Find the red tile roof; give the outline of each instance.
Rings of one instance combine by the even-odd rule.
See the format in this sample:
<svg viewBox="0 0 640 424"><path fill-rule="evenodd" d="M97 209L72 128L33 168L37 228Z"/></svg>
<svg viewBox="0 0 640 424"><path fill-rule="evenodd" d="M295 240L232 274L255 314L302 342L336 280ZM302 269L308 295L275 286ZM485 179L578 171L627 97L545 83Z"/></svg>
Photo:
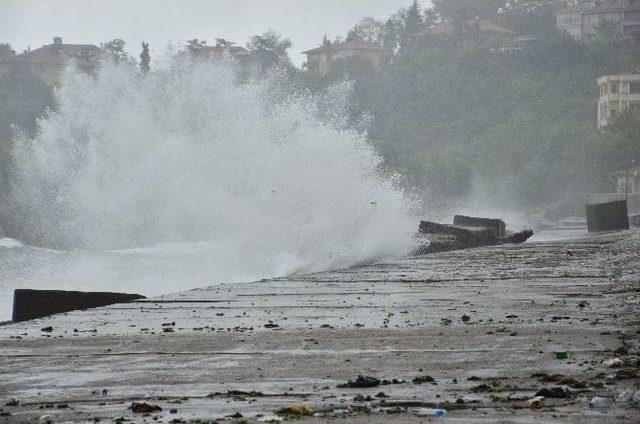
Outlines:
<svg viewBox="0 0 640 424"><path fill-rule="evenodd" d="M88 54L92 58L96 58L103 54L102 50L94 45L58 44L50 44L12 57L4 60L5 63L28 64L57 64L64 65L70 59L82 58L84 54Z"/></svg>
<svg viewBox="0 0 640 424"><path fill-rule="evenodd" d="M508 35L516 35L516 32L504 26L483 18L476 17L467 21L467 25L471 28L482 33ZM444 21L446 22L437 23L418 33L419 36L434 35L453 35L455 31L454 24L450 21Z"/></svg>

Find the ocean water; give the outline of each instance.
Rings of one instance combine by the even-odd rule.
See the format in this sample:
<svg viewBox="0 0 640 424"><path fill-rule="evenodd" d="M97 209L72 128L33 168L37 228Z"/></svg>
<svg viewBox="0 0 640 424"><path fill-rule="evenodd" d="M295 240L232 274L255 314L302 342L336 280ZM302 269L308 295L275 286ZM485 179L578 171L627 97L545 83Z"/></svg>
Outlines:
<svg viewBox="0 0 640 424"><path fill-rule="evenodd" d="M400 255L408 251L416 222L394 176L381 171L381 159L365 138L366 121L354 124L347 119L351 85L340 83L322 93L294 92L279 74L239 84L232 63L180 63L143 77L134 67L104 63L96 78L69 69L56 98L58 107L40 122L38 134L32 138L16 133L9 203L14 227L23 229L18 241L3 238L0 244L0 304L9 305L12 290L17 287L138 292L149 296L206 285L219 281L234 281L343 267L384 257ZM8 308L3 305L0 312L6 319Z"/></svg>

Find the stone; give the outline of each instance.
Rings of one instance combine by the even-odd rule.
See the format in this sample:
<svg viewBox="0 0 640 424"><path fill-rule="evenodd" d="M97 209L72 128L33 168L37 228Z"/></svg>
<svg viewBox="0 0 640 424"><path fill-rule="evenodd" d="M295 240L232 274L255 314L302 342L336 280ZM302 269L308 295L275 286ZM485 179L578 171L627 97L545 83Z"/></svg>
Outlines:
<svg viewBox="0 0 640 424"><path fill-rule="evenodd" d="M621 230L625 230L629 229L629 221L626 200L622 200L604 203L592 204L587 204L585 208L588 230L590 233L597 232Z"/></svg>
<svg viewBox="0 0 640 424"><path fill-rule="evenodd" d="M160 406L143 402L139 403L133 402L131 406L131 408L132 412L137 413L149 413L157 411L162 411L162 408Z"/></svg>
<svg viewBox="0 0 640 424"><path fill-rule="evenodd" d="M14 292L13 313L12 320L15 322L33 319L70 311L105 306L118 303L123 303L145 298L144 296L136 294L115 293L105 292L90 292L51 290L16 289Z"/></svg>

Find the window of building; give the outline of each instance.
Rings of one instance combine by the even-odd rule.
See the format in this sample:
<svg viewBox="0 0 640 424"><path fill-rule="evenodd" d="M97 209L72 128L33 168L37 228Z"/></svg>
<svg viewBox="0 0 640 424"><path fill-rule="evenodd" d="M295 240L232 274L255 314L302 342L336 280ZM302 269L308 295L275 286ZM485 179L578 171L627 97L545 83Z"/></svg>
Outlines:
<svg viewBox="0 0 640 424"><path fill-rule="evenodd" d="M557 19L558 26L559 25L569 25L571 22L571 14L566 13L564 14L558 14Z"/></svg>
<svg viewBox="0 0 640 424"><path fill-rule="evenodd" d="M584 15L584 19L586 24L588 24L592 26L598 26L599 22L599 16L596 14L587 14L589 15Z"/></svg>
<svg viewBox="0 0 640 424"><path fill-rule="evenodd" d="M618 94L619 90L619 83L615 82L613 84L612 82L610 86L611 94Z"/></svg>
<svg viewBox="0 0 640 424"><path fill-rule="evenodd" d="M630 102L629 105L629 111L636 116L640 117L640 102Z"/></svg>
<svg viewBox="0 0 640 424"><path fill-rule="evenodd" d="M640 81L636 81L638 82L630 82L629 85L629 92L632 93L640 93Z"/></svg>

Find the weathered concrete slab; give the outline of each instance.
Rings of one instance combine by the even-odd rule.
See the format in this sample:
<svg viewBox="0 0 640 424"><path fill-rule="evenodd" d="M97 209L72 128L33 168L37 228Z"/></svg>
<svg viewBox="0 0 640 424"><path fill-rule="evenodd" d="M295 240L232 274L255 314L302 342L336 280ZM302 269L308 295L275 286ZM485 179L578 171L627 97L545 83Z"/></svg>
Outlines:
<svg viewBox="0 0 640 424"><path fill-rule="evenodd" d="M627 200L621 200L604 203L588 204L585 206L588 232L597 232L621 230L625 230L629 229L629 223L627 205Z"/></svg>
<svg viewBox="0 0 640 424"><path fill-rule="evenodd" d="M478 217L474 217L462 215L455 215L453 221L453 226L470 227L493 228L495 231L498 238L504 237L506 234L506 225L504 221L500 219L495 219Z"/></svg>
<svg viewBox="0 0 640 424"><path fill-rule="evenodd" d="M144 296L133 294L105 292L89 292L53 290L15 289L14 294L13 311L12 320L18 322L47 316L59 313L82 309L92 308L127 302L144 298Z"/></svg>
<svg viewBox="0 0 640 424"><path fill-rule="evenodd" d="M250 421L269 419L278 408L300 403L311 406L318 416L303 418L309 422L431 422L431 418L415 416L416 407L439 407L447 410L442 422L639 422L638 404L628 394L638 390L638 378L627 378L637 365L610 369L604 361L616 358L632 361L639 348L640 238L633 232L594 236L583 240L489 247L394 260L353 269L238 284L224 284L126 304L64 314L0 327L0 407L5 415L0 422L25 422L49 415L53 421L113 420L119 417L140 421L177 422L200 419L213 420L239 413ZM573 392L568 399L544 399L540 409L530 410L527 401L540 389L559 385ZM361 375L404 382L363 389L336 387ZM133 401L144 401L162 408L145 416L129 409ZM589 408L588 400L594 396L619 399L606 408ZM415 378L429 375L436 381L414 384ZM567 350L567 360L557 360L554 351ZM535 373L546 373L557 380L549 383ZM19 404L4 406L13 397Z"/></svg>

